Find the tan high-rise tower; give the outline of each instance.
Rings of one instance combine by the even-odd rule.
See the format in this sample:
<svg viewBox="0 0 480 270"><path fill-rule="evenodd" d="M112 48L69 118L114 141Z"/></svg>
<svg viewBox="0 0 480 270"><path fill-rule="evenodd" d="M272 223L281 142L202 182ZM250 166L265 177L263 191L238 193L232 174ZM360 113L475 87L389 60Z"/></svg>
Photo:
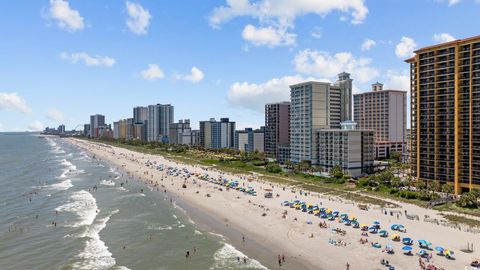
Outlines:
<svg viewBox="0 0 480 270"><path fill-rule="evenodd" d="M454 183L455 192L458 193L480 187L480 36L453 41L423 48L415 51L415 56L405 61L410 64L411 76L411 160L412 175L418 179Z"/></svg>

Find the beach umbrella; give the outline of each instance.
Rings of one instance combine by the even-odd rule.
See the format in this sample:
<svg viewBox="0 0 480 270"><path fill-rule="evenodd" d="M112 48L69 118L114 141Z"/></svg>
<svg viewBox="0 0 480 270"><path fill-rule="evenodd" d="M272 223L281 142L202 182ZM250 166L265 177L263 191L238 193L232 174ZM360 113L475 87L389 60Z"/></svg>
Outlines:
<svg viewBox="0 0 480 270"><path fill-rule="evenodd" d="M400 235L398 234L393 234L392 237L392 239L395 239L400 237Z"/></svg>
<svg viewBox="0 0 480 270"><path fill-rule="evenodd" d="M379 233L380 235L384 236L388 235L388 232L385 230L380 230Z"/></svg>
<svg viewBox="0 0 480 270"><path fill-rule="evenodd" d="M399 226L397 224L393 224L391 227L392 230L398 230Z"/></svg>
<svg viewBox="0 0 480 270"><path fill-rule="evenodd" d="M453 251L449 249L445 249L443 252L444 255L452 256L454 253Z"/></svg>
<svg viewBox="0 0 480 270"><path fill-rule="evenodd" d="M431 243L425 240L418 240L418 243L421 245L425 246L429 246L433 243Z"/></svg>
<svg viewBox="0 0 480 270"><path fill-rule="evenodd" d="M379 225L381 223L378 221L374 221L373 224L375 225Z"/></svg>
<svg viewBox="0 0 480 270"><path fill-rule="evenodd" d="M439 252L439 253L443 253L444 252L444 248L439 246L438 246L434 248L436 249L435 250Z"/></svg>
<svg viewBox="0 0 480 270"><path fill-rule="evenodd" d="M421 255L422 255L426 253L426 251L422 249L423 250L421 250L416 254Z"/></svg>
<svg viewBox="0 0 480 270"><path fill-rule="evenodd" d="M393 246L389 244L388 244L384 247L387 249L388 249L392 250L393 248Z"/></svg>
<svg viewBox="0 0 480 270"><path fill-rule="evenodd" d="M404 246L402 249L402 250L407 251L411 251L413 248L410 246Z"/></svg>
<svg viewBox="0 0 480 270"><path fill-rule="evenodd" d="M339 215L342 217L348 217L348 214L344 213L344 214Z"/></svg>

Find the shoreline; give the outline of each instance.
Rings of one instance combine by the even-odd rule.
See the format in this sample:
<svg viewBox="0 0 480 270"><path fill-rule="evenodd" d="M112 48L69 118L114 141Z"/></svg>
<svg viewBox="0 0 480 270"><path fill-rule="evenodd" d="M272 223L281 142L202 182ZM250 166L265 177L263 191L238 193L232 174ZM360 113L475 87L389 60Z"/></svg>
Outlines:
<svg viewBox="0 0 480 270"><path fill-rule="evenodd" d="M472 241L478 234L469 233L420 221L410 220L403 216L403 211L420 216L428 215L433 218L441 218L437 212L412 205L400 203L402 209L382 209L373 206L367 211L359 210L354 203L326 194L313 193L302 194L294 188L266 182L256 181L247 182L237 176L204 166L185 164L166 159L162 156L145 154L97 142L69 139L70 142L91 153L114 164L132 176L150 186L160 185L168 191L169 195L173 195L178 204L195 223L209 231L223 235L240 251L271 269L278 269L276 258L278 254L285 254L287 262L281 269L345 269L346 263L350 263L350 269L384 269L379 260L388 259L397 269L417 269L418 257L403 256L400 243L391 242L389 238L381 238L374 234L367 238L372 242L376 241L382 244L393 244L397 254L389 255L367 245L358 243L361 231L333 221L327 221L327 229L320 229L316 224L325 220L280 205L282 201L296 199L325 206L341 212L356 215L361 223L368 223L378 220L386 230L393 223L403 223L408 229L408 236L415 240L426 239L439 246L455 250L456 260L450 260L434 254L430 262L445 269L460 269L469 264L472 257L479 257L480 252L466 253L461 252L468 241ZM207 181L191 178L182 178L182 175L167 175L165 171L160 172L153 166L148 166L147 161L186 170L201 174L207 174L213 178L224 177L230 179L238 179L245 184L254 186L259 196L251 196L235 190L219 190L219 186ZM273 188L278 197L270 199L263 198L264 188ZM345 231L343 235L334 234L332 230L338 227ZM383 210L398 211L398 215L384 215ZM246 246L242 243L240 233L247 237ZM285 210L289 211L285 218L281 216ZM182 188L183 183L187 183L187 188ZM337 245L337 240L343 244Z"/></svg>

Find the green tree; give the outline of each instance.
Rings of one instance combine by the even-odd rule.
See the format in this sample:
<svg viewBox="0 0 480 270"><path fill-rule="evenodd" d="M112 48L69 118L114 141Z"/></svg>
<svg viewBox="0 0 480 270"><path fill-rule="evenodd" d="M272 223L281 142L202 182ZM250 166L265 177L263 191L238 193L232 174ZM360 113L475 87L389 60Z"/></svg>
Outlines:
<svg viewBox="0 0 480 270"><path fill-rule="evenodd" d="M339 165L334 165L336 166L332 167L329 173L329 174L331 178L340 179L344 177L344 175L342 167Z"/></svg>
<svg viewBox="0 0 480 270"><path fill-rule="evenodd" d="M460 198L458 202L457 200L457 205L464 208L478 208L478 197L476 193L474 192L466 192L468 193L463 193Z"/></svg>
<svg viewBox="0 0 480 270"><path fill-rule="evenodd" d="M441 191L445 193L450 194L454 192L454 187L453 183L449 182L446 183L441 186Z"/></svg>

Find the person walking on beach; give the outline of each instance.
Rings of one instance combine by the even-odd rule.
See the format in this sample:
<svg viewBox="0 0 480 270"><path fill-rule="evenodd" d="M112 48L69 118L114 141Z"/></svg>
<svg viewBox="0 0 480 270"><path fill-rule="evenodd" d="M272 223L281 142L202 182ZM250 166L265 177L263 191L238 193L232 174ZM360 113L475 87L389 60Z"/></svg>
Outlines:
<svg viewBox="0 0 480 270"><path fill-rule="evenodd" d="M282 256L282 262L285 263L285 257L283 253Z"/></svg>
<svg viewBox="0 0 480 270"><path fill-rule="evenodd" d="M190 253L187 249L186 253L185 257L187 258L185 259L188 259L190 255Z"/></svg>
<svg viewBox="0 0 480 270"><path fill-rule="evenodd" d="M350 268L350 266L348 262L347 262L346 266L346 270L349 270Z"/></svg>

